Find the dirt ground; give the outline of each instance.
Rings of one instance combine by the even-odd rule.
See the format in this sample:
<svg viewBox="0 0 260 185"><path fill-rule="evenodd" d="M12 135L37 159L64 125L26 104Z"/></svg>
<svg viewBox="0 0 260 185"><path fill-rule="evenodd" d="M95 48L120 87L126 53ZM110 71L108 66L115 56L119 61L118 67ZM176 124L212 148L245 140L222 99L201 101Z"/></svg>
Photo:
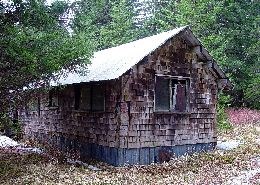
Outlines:
<svg viewBox="0 0 260 185"><path fill-rule="evenodd" d="M2 152L0 156L0 184L79 184L139 184L192 184L196 185L209 184L260 184L260 124L251 124L238 126L227 132L219 134L219 140L223 141L234 140L238 140L242 143L238 148L228 151L218 150L208 153L195 154L191 156L187 156L176 159L172 159L170 162L161 164L154 164L146 166L113 167L100 162L90 163L100 169L98 172L82 166L78 167L74 165L63 164L59 164L54 161L50 161L48 157L34 154L21 155Z"/></svg>

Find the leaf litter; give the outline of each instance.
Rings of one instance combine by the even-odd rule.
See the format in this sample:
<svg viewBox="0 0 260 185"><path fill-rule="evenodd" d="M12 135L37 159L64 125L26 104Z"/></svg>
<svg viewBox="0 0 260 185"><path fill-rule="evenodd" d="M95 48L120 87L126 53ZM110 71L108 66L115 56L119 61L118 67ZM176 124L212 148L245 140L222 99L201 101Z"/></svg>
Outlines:
<svg viewBox="0 0 260 185"><path fill-rule="evenodd" d="M225 133L220 133L218 137L220 141L238 140L243 142L238 147L230 150L221 150L217 149L212 152L206 153L194 154L190 156L184 156L177 158L173 158L169 163L153 164L146 166L138 166L114 167L104 163L93 161L89 164L99 169L98 171L92 170L83 166L79 166L66 164L59 164L44 157L38 154L23 155L11 154L0 154L0 184L83 184L140 184L192 184L196 185L207 184L260 184L260 161L259 124L252 124L248 125L237 125L231 130ZM13 168L3 168L2 165L11 165Z"/></svg>

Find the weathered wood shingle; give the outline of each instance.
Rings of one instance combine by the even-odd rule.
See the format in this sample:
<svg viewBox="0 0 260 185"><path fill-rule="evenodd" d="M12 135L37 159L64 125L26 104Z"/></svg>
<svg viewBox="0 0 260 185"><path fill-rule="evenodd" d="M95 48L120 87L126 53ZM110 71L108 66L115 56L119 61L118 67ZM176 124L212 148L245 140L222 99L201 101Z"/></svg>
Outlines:
<svg viewBox="0 0 260 185"><path fill-rule="evenodd" d="M137 56L130 57L135 54L126 50L125 53L118 53L105 58L102 69L94 71L101 76L91 76L78 78L74 75L72 80L67 78L61 83L70 84L58 91L58 107L49 107L49 95L44 93L39 96L41 106L37 109L19 112L23 123L26 136L34 137L44 142L48 142L62 150L79 152L82 158L93 157L110 163L114 165L133 164L147 164L165 159L172 154L178 155L212 149L216 140L216 104L220 78L226 77L219 73L217 75L208 64L209 57L203 48L195 49L200 42L194 38L186 39L190 32L189 28L181 28L171 32L165 33L163 37L158 35L144 40L150 43L151 38L160 38L153 46L140 51L134 46L141 41L124 45L118 48L127 48L131 46ZM87 101L79 101L80 98L88 98L80 94L87 91L80 91L81 88L98 84L104 90L105 100L104 110L95 111L82 108L81 103ZM114 64L112 63L106 66L106 62L117 59L122 62L105 72L102 70ZM163 105L163 109L156 103L156 96L168 96ZM109 51L118 50L114 48L99 52L106 56ZM164 84L158 85L158 79L166 80ZM181 31L185 32L178 35Z"/></svg>

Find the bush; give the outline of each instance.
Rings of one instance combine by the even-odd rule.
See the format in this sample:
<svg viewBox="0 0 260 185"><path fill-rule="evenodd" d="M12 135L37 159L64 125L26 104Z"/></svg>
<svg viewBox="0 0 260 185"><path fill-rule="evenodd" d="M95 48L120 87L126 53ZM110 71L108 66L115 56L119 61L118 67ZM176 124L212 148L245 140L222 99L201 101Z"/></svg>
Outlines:
<svg viewBox="0 0 260 185"><path fill-rule="evenodd" d="M17 120L12 120L12 118L8 116L8 115L4 113L0 113L0 132L3 132L5 136L11 137L17 140L21 139L22 137L22 130L20 122Z"/></svg>
<svg viewBox="0 0 260 185"><path fill-rule="evenodd" d="M260 123L260 111L258 110L254 110L247 108L230 108L226 110L226 114L227 112L229 122L233 125L249 124L253 124Z"/></svg>
<svg viewBox="0 0 260 185"><path fill-rule="evenodd" d="M217 127L220 131L224 131L232 129L232 127L229 121L228 116L225 110L226 110L226 109L229 105L228 103L230 99L230 97L222 94L220 94L218 99L217 110Z"/></svg>
<svg viewBox="0 0 260 185"><path fill-rule="evenodd" d="M232 125L230 123L228 118L227 113L226 113L224 108L218 108L217 113L217 126L220 131L224 131L232 129Z"/></svg>

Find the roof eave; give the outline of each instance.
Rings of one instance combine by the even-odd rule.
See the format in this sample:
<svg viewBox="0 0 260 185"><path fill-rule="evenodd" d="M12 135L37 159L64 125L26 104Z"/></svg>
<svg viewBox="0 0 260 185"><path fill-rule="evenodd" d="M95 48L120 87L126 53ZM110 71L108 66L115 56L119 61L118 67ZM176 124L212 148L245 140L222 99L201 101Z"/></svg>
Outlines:
<svg viewBox="0 0 260 185"><path fill-rule="evenodd" d="M224 82L224 83L220 89L226 90L230 90L234 87L233 86L228 78L220 67L210 54L203 46L199 39L198 40L190 29L185 29L185 32L180 36L183 38L193 47L193 51L197 54L200 59L206 63L209 69L219 80L220 81Z"/></svg>

